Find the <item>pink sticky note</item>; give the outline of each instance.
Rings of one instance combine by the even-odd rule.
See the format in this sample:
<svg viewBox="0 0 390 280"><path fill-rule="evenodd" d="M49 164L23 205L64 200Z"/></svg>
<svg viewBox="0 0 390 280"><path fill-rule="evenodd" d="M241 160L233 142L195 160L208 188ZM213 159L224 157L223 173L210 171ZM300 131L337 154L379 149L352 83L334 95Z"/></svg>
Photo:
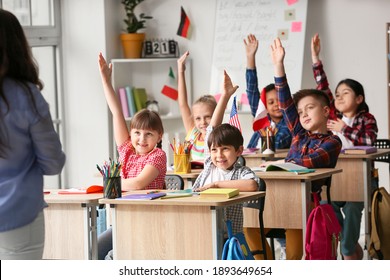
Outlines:
<svg viewBox="0 0 390 280"><path fill-rule="evenodd" d="M242 93L241 98L241 104L244 105L249 105L249 101L246 93Z"/></svg>
<svg viewBox="0 0 390 280"><path fill-rule="evenodd" d="M221 94L219 93L217 94L214 95L214 96L216 100L216 102L219 102L219 100L221 96Z"/></svg>
<svg viewBox="0 0 390 280"><path fill-rule="evenodd" d="M302 22L292 22L291 25L291 31L294 32L301 32L302 30Z"/></svg>
<svg viewBox="0 0 390 280"><path fill-rule="evenodd" d="M287 4L290 5L292 5L298 2L298 0L287 0Z"/></svg>

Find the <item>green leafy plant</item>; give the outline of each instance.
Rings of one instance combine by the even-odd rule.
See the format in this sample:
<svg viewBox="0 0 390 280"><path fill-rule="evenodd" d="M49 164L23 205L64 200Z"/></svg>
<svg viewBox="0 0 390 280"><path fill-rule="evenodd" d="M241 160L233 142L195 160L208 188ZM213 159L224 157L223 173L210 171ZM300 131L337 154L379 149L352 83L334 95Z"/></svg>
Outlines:
<svg viewBox="0 0 390 280"><path fill-rule="evenodd" d="M126 13L126 18L124 21L126 24L126 29L127 33L137 33L137 31L146 27L145 24L147 19L152 19L152 17L151 16L147 16L143 13L139 14L139 18L135 15L134 11L137 5L144 1L145 0L122 0L121 2L124 6Z"/></svg>

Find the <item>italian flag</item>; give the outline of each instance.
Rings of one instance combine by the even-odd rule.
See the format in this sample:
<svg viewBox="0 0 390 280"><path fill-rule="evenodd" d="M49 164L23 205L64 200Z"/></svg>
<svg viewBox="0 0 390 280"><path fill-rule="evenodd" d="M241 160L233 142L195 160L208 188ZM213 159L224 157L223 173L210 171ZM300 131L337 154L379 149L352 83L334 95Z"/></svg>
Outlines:
<svg viewBox="0 0 390 280"><path fill-rule="evenodd" d="M161 93L174 100L177 100L178 98L177 82L172 68L171 66L169 70L168 80L166 84L163 87L161 91Z"/></svg>

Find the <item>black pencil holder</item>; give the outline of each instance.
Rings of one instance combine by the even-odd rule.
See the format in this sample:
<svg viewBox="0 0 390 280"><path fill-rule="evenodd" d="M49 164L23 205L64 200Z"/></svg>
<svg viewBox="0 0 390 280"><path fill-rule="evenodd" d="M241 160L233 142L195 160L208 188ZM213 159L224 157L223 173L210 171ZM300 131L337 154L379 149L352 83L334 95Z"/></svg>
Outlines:
<svg viewBox="0 0 390 280"><path fill-rule="evenodd" d="M121 196L121 177L119 176L117 177L104 177L103 180L104 194L104 198L113 199L122 197Z"/></svg>

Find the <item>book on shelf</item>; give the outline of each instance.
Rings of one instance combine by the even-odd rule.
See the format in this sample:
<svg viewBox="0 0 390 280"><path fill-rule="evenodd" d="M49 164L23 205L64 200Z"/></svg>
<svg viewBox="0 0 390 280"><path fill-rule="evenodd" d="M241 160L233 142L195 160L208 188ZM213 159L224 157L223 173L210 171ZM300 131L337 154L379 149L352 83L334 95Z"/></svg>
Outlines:
<svg viewBox="0 0 390 280"><path fill-rule="evenodd" d="M76 188L64 189L58 192L58 194L82 194L99 193L103 193L103 186L97 185L92 185L86 188Z"/></svg>
<svg viewBox="0 0 390 280"><path fill-rule="evenodd" d="M315 172L315 169L310 169L306 167L290 162L285 162L283 163L277 163L269 164L268 166L264 167L257 167L251 168L253 172L254 171L286 171L291 172L297 174L303 174L308 173Z"/></svg>
<svg viewBox="0 0 390 280"><path fill-rule="evenodd" d="M130 118L131 117L133 117L136 113L137 112L136 107L134 101L133 93L131 88L130 86L126 86L125 88L126 92L128 105L129 111Z"/></svg>
<svg viewBox="0 0 390 280"><path fill-rule="evenodd" d="M167 194L164 192L150 192L148 193L143 193L131 194L123 196L120 198L116 198L116 199L135 200L151 200L159 198L164 196Z"/></svg>
<svg viewBox="0 0 390 280"><path fill-rule="evenodd" d="M136 108L137 112L141 110L142 109L146 108L147 94L145 88L133 88L132 92L133 92L134 101Z"/></svg>
<svg viewBox="0 0 390 280"><path fill-rule="evenodd" d="M122 87L118 89L119 96L122 110L124 117L126 118L130 117L128 108L128 104L126 92L125 88Z"/></svg>
<svg viewBox="0 0 390 280"><path fill-rule="evenodd" d="M344 150L344 154L369 154L377 152L377 147L373 146L352 146L354 147L346 148Z"/></svg>
<svg viewBox="0 0 390 280"><path fill-rule="evenodd" d="M209 188L209 189L202 191L199 194L201 199L222 199L231 198L236 196L239 194L239 190L238 189L230 188Z"/></svg>

